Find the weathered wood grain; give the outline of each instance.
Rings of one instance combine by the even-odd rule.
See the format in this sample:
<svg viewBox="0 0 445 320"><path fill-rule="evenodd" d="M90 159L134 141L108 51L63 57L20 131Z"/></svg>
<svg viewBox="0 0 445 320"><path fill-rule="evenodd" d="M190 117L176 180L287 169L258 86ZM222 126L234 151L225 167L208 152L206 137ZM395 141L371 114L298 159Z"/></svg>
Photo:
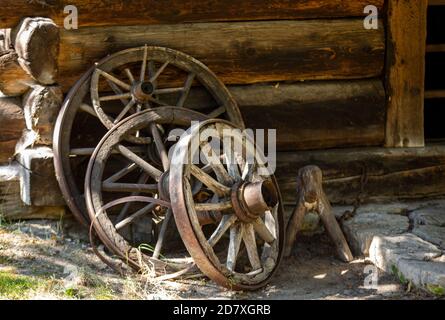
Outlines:
<svg viewBox="0 0 445 320"><path fill-rule="evenodd" d="M422 148L373 148L351 149L337 149L333 150L278 153L277 168L276 174L285 202L291 205L295 203L296 178L299 168L309 165L318 165L323 171L323 186L330 201L337 204L353 204L360 191L362 174L366 171L367 181L364 185L363 197L365 201L393 201L399 199L412 199L428 197L441 196L445 195L445 146L435 145Z"/></svg>
<svg viewBox="0 0 445 320"><path fill-rule="evenodd" d="M18 62L18 55L12 49L7 51L0 52L0 93L1 93L7 96L19 96L26 92L35 81L25 72Z"/></svg>
<svg viewBox="0 0 445 320"><path fill-rule="evenodd" d="M54 126L63 100L63 95L59 86L43 86L37 85L23 96L23 107L26 125L27 129L35 132L37 137L37 144L51 145L52 143Z"/></svg>
<svg viewBox="0 0 445 320"><path fill-rule="evenodd" d="M109 54L123 49L147 44L170 47L184 52L204 62L225 84L241 84L261 82L313 80L318 79L350 79L380 76L383 71L385 45L383 25L377 30L364 30L362 19L338 19L331 20L279 21L218 23L139 26L99 27L82 28L78 30L61 30L61 42L59 59L60 71L59 80L65 91L71 87L81 74L101 58Z"/></svg>
<svg viewBox="0 0 445 320"><path fill-rule="evenodd" d="M424 0L415 1L389 0L388 5L387 73L388 108L386 130L386 147L420 147L424 145L424 115L423 111L424 103L425 52L426 47L426 20L428 1Z"/></svg>
<svg viewBox="0 0 445 320"><path fill-rule="evenodd" d="M51 17L58 25L63 26L63 21L68 14L64 12L64 6L69 5L77 6L79 17L78 23L80 27L89 26L122 25L139 25L173 23L223 21L298 19L363 16L363 8L368 5L374 5L383 10L384 0L265 0L261 1L253 0L203 0L187 1L165 0L127 0L123 1L95 0L73 0L69 1L55 0L2 0L0 19L0 28L16 27L22 17L35 16Z"/></svg>
<svg viewBox="0 0 445 320"><path fill-rule="evenodd" d="M228 87L240 108L247 127L254 129L276 129L277 149L281 151L328 148L344 146L359 146L382 145L384 141L385 109L385 94L382 82L378 80L358 80L354 81L320 81L296 84L235 86Z"/></svg>
<svg viewBox="0 0 445 320"><path fill-rule="evenodd" d="M25 124L23 112L20 106L20 101L15 98L0 98L0 163L8 163L10 159L14 156L16 144L20 139L25 126Z"/></svg>
<svg viewBox="0 0 445 320"><path fill-rule="evenodd" d="M50 85L55 83L58 70L57 59L59 51L59 44L60 40L59 33L59 29L52 20L45 18L25 18L17 28L17 33L14 40L14 48L18 55L18 62L29 75L38 82L45 85Z"/></svg>

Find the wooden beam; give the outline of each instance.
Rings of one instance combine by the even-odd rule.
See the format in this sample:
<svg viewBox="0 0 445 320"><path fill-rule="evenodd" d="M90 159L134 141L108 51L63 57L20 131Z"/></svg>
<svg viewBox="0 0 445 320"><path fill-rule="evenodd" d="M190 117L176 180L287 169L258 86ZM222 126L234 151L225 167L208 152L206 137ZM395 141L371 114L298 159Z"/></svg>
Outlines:
<svg viewBox="0 0 445 320"><path fill-rule="evenodd" d="M390 201L440 196L445 195L445 145L432 145L422 148L382 148L336 149L328 150L278 153L276 175L285 203L289 205L295 204L296 177L299 169L307 165L317 165L323 170L323 185L330 201L337 204L353 204L360 193L362 182L364 180L362 198L366 201Z"/></svg>
<svg viewBox="0 0 445 320"><path fill-rule="evenodd" d="M139 26L95 27L69 31L61 29L61 42L59 60L60 71L58 80L62 85L65 91L71 87L77 79L97 61L111 53L127 48L148 44L168 47L182 51L204 62L225 84L241 84L261 82L313 80L320 79L352 79L382 76L384 63L385 39L383 24L378 30L364 30L362 19L338 19L331 20L278 21L218 23Z"/></svg>
<svg viewBox="0 0 445 320"><path fill-rule="evenodd" d="M426 35L426 19L428 0L411 1L397 0L389 0L388 7L387 68L387 83L388 107L386 129L386 147L419 147L424 145L424 116L423 112L424 98L425 59Z"/></svg>
<svg viewBox="0 0 445 320"><path fill-rule="evenodd" d="M334 0L245 0L241 1L231 0L198 0L192 1L160 0L129 0L123 1L93 0L73 0L69 1L55 0L41 0L37 1L21 0L2 0L2 11L0 17L0 28L11 28L16 26L22 17L35 16L49 17L54 20L59 26L63 26L64 19L68 14L63 13L66 5L73 5L77 7L79 18L78 22L80 27L91 26L166 24L173 23L225 21L242 21L259 20L304 19L342 17L359 17L364 16L363 10L366 5L374 5L383 10L384 0L358 0L354 1Z"/></svg>
<svg viewBox="0 0 445 320"><path fill-rule="evenodd" d="M434 99L445 98L445 90L429 90L425 91L425 99Z"/></svg>
<svg viewBox="0 0 445 320"><path fill-rule="evenodd" d="M445 52L445 44L427 44L426 48L426 52Z"/></svg>

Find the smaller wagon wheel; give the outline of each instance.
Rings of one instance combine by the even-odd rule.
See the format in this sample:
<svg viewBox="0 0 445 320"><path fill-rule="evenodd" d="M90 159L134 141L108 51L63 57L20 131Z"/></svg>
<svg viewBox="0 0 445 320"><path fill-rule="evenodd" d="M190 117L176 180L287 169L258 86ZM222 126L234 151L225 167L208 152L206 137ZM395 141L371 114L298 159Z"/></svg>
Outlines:
<svg viewBox="0 0 445 320"><path fill-rule="evenodd" d="M194 58L176 50L145 45L146 46L116 53L104 62L96 64L94 72L92 73L90 89L92 104L101 122L109 129L130 114L146 109L163 106L169 106L184 107L186 102L189 97L192 86L205 89L204 94L214 99L217 105L206 110L204 106L197 105L198 108L203 108L202 112L208 114L209 118L225 117L241 126L242 119L235 102L219 79L203 64ZM135 142L145 142L137 131L135 136L128 136L129 140ZM121 105L116 114L116 102Z"/></svg>
<svg viewBox="0 0 445 320"><path fill-rule="evenodd" d="M171 203L176 223L185 245L199 268L214 281L228 288L244 290L256 289L267 284L281 260L284 237L284 225L281 198L276 180L265 166L266 162L262 153L248 136L226 121L213 119L192 127L181 137L174 150L172 158L169 184ZM193 179L197 179L202 183L202 187L208 194L207 198L200 199L195 196L191 184ZM202 216L206 216L215 223L207 226L202 223Z"/></svg>
<svg viewBox="0 0 445 320"><path fill-rule="evenodd" d="M187 109L172 107L161 107L151 110L146 110L129 117L118 124L105 135L96 148L89 162L85 183L85 194L87 207L90 218L99 237L105 245L125 262L138 271L151 267L157 275L173 273L190 266L193 262L187 252L181 244L182 250L176 250L167 253L162 250L169 231L174 225L171 220L172 213L168 196L168 180L170 163L167 156L169 149L176 141L169 142L172 133L177 136L176 130L183 128L183 132L190 126L191 121L202 121L209 118L201 114ZM129 148L128 136L134 135L137 131L150 133L160 157L159 163L155 163L147 154L137 154ZM142 228L145 238L136 240L132 235L134 227ZM171 127L173 132L159 131L158 126L165 128ZM116 167L116 157L123 158L122 165ZM194 183L199 188L200 184Z"/></svg>

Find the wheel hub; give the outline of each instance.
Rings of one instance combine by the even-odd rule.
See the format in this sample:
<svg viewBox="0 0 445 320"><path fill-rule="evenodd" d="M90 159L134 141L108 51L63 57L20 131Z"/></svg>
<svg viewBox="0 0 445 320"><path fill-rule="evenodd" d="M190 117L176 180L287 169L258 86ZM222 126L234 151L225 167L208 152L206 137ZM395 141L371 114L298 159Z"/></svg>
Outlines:
<svg viewBox="0 0 445 320"><path fill-rule="evenodd" d="M238 218L245 223L249 223L264 215L267 210L271 210L278 202L278 193L274 185L271 181L264 181L252 183L248 182L242 182L234 185L231 192L231 199L234 211Z"/></svg>
<svg viewBox="0 0 445 320"><path fill-rule="evenodd" d="M155 90L155 84L149 81L139 81L132 85L131 90L132 97L138 102L140 103L144 103L149 101L151 97Z"/></svg>

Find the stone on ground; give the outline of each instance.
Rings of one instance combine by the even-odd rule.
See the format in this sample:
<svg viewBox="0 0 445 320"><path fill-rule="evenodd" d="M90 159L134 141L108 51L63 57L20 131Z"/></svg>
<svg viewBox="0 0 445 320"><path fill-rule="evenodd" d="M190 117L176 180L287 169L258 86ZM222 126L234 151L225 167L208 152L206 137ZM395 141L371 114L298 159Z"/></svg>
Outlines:
<svg viewBox="0 0 445 320"><path fill-rule="evenodd" d="M367 255L372 241L375 236L385 236L401 234L407 231L409 227L409 221L407 217L399 214L390 214L380 211L371 211L359 209L355 216L343 222L342 227L348 242L352 250L355 255Z"/></svg>
<svg viewBox="0 0 445 320"><path fill-rule="evenodd" d="M417 286L424 287L439 286L445 289L445 264L442 260L442 252L439 248L411 233L394 236L375 236L371 244L369 251L369 258L376 266L385 271L395 273L402 282L410 281Z"/></svg>

